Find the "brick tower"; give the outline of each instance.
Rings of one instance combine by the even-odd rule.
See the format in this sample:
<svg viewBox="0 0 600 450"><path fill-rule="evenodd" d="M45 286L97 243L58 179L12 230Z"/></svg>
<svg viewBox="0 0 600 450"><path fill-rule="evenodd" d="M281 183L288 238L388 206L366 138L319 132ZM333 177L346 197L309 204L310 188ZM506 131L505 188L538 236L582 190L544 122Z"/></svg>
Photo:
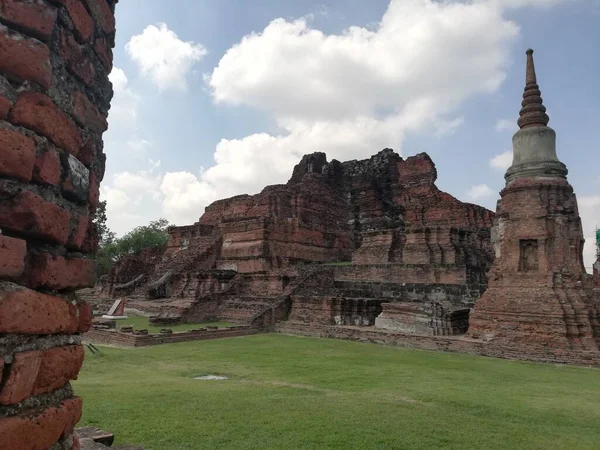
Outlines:
<svg viewBox="0 0 600 450"><path fill-rule="evenodd" d="M567 179L567 167L558 160L555 146L556 132L547 126L549 120L537 83L532 50L527 50L526 84L518 124L520 129L513 137L513 164L505 173L506 187L501 191L492 237L496 254L495 262L489 273L489 288L476 304L470 322L469 334L504 348L517 350L525 357L535 359L576 359L597 358L600 340L600 328L597 302L594 297L591 277L585 273L583 258L583 234L575 194Z"/></svg>

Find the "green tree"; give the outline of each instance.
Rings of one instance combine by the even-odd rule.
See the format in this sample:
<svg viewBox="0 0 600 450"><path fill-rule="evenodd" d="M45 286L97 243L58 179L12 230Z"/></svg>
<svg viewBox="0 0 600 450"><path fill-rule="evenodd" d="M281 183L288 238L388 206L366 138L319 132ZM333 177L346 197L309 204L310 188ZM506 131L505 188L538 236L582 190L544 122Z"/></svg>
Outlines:
<svg viewBox="0 0 600 450"><path fill-rule="evenodd" d="M147 225L143 226L138 226L123 236L119 238L108 227L106 223L106 201L101 201L93 217L92 223L94 227L99 243L96 253L97 269L97 275L102 276L108 273L111 267L124 255L138 253L145 249L154 248L163 248L166 244L168 240L168 230L170 226L167 220L163 218L151 222Z"/></svg>

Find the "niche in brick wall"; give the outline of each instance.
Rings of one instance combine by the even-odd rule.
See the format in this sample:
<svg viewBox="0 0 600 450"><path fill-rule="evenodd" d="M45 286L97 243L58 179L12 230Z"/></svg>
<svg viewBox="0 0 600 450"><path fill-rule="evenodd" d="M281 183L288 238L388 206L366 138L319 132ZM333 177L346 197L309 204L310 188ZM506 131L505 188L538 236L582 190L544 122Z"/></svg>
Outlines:
<svg viewBox="0 0 600 450"><path fill-rule="evenodd" d="M538 241L530 239L526 239L524 240L520 240L520 247L519 270L523 272L528 272L537 271L539 266Z"/></svg>

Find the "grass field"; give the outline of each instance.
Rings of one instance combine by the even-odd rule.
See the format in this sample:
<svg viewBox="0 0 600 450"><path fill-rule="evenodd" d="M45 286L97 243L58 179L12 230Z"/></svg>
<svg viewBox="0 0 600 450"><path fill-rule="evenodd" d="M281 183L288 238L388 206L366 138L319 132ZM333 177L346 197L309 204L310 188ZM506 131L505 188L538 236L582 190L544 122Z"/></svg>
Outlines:
<svg viewBox="0 0 600 450"><path fill-rule="evenodd" d="M224 327L233 326L232 324L224 322L208 322L197 324L183 324L177 325L155 326L149 324L149 318L145 317L128 314L128 319L121 319L117 320L117 328L120 328L124 326L133 326L135 330L147 329L149 333L158 333L162 329L166 328L170 329L174 332L181 331L185 331L193 329L197 329L208 325L213 326Z"/></svg>
<svg viewBox="0 0 600 450"><path fill-rule="evenodd" d="M461 449L553 449L600 449L600 370L535 364L469 356L408 350L370 344L269 334L132 349L101 348L104 355L97 357L88 354L75 389L84 399L83 424L97 426L115 433L118 442L143 445L150 450L242 449ZM200 381L192 378L207 374L227 375L229 381Z"/></svg>

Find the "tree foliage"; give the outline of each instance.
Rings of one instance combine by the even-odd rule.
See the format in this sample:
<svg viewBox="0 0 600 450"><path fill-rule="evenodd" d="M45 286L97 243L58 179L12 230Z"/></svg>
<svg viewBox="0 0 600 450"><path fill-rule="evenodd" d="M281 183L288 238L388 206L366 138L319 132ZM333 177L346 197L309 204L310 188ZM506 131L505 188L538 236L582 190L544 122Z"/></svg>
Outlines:
<svg viewBox="0 0 600 450"><path fill-rule="evenodd" d="M124 255L139 253L143 250L151 248L161 248L165 246L168 240L168 229L170 225L167 220L162 218L155 221L151 221L148 225L142 226L138 226L120 238L116 237L115 233L110 230L106 224L106 201L99 202L99 206L94 216L93 222L97 232L99 244L96 256L98 276L106 275L111 267Z"/></svg>

